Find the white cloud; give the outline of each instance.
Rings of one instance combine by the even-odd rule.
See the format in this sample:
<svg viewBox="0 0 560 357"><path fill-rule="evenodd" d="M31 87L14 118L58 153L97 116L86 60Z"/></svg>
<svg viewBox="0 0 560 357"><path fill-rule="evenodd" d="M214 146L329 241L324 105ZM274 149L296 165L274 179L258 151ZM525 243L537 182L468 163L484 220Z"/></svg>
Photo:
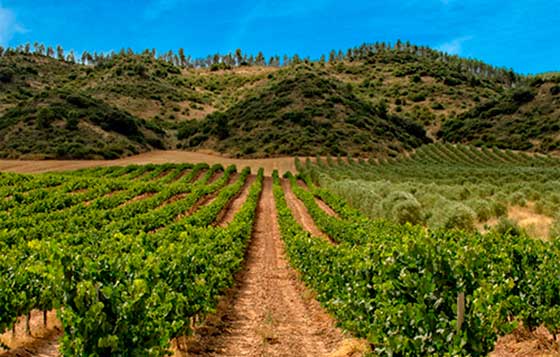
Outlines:
<svg viewBox="0 0 560 357"><path fill-rule="evenodd" d="M14 35L18 33L23 33L27 31L24 27L17 23L15 15L12 11L4 7L0 3L0 45L7 45Z"/></svg>
<svg viewBox="0 0 560 357"><path fill-rule="evenodd" d="M444 43L440 44L437 48L439 50L446 53L454 55L460 55L462 51L462 47L464 43L465 42L472 39L472 36L464 36L462 37L456 38Z"/></svg>

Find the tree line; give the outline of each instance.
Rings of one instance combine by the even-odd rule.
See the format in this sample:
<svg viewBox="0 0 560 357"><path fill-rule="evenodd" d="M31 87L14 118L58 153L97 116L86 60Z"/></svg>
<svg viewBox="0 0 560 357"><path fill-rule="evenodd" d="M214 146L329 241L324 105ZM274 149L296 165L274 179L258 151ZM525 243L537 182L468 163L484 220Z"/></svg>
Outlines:
<svg viewBox="0 0 560 357"><path fill-rule="evenodd" d="M55 47L49 46L36 42L32 45L28 43L11 48L0 47L0 56L12 54L32 54L54 58L65 62L96 66L114 59L119 56L134 55L141 55L165 61L179 67L188 68L230 69L235 67L248 66L263 66L280 67L313 62L334 64L342 62L347 62L384 59L389 60L397 58L401 61L405 59L410 61L424 59L446 64L455 68L461 72L488 79L494 79L506 84L513 85L523 77L510 69L493 66L477 59L464 58L433 49L426 46L420 46L398 40L394 44L382 42L368 43L343 51L331 50L328 55L323 54L317 60L313 60L308 56L303 58L299 54L278 56L274 55L267 57L260 50L256 55L245 53L239 48L232 53L221 54L217 53L199 58L186 54L184 48L179 48L177 52L170 50L159 54L155 49L146 49L138 53L130 48L121 50L117 52L111 51L107 53L84 51L79 56L72 50L66 52L60 44Z"/></svg>

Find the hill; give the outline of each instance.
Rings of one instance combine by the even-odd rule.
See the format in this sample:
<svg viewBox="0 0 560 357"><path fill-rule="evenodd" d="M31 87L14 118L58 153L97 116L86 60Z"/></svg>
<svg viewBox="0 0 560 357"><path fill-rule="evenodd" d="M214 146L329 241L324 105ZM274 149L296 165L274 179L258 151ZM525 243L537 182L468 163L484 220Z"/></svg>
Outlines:
<svg viewBox="0 0 560 357"><path fill-rule="evenodd" d="M183 148L210 148L233 155L255 156L286 155L329 155L346 154L359 155L366 152L382 151L381 146L388 146L398 151L414 148L428 141L423 127L412 120L389 114L385 104L374 105L359 98L351 86L340 81L323 69L317 69L309 65L299 65L292 68L280 70L274 74L266 85L224 111L211 114L203 121L190 121L183 123L179 131L179 138L184 141Z"/></svg>
<svg viewBox="0 0 560 357"><path fill-rule="evenodd" d="M47 90L19 103L4 114L0 123L0 156L6 158L30 157L37 158L86 158L90 159L101 158L111 159L163 147L162 137L164 132L150 123L135 117L126 112L110 106L103 102L83 94L72 94L64 91Z"/></svg>
<svg viewBox="0 0 560 357"><path fill-rule="evenodd" d="M560 151L560 75L555 76L537 77L532 79L522 86L510 90L499 97L479 105L475 108L445 122L439 135L443 140L451 142L471 143L480 146L494 146L507 149L528 150L542 152Z"/></svg>
<svg viewBox="0 0 560 357"><path fill-rule="evenodd" d="M424 47L399 42L394 45L379 43L352 48L345 52L335 50L315 62L297 56L280 58L274 55L267 61L262 54L249 56L240 52L192 60L181 51L157 56L152 50L134 54L130 49L105 55L84 53L77 62L72 54L54 57L54 51L45 51L44 46L32 52L28 46L0 51L0 154L5 157L91 158L96 157L119 157L154 149L207 149L231 156L270 157L285 155L368 155L373 152L384 153L392 156L430 141L458 139L449 129L451 124L466 120L491 103L497 103L530 80L509 70L494 67L479 61L452 56ZM69 117L62 114L47 131L35 122L41 109L58 112L62 105L62 112L78 114L80 124L68 131L62 123ZM531 146L536 151L552 150L545 133L536 132L530 139L544 143ZM76 95L92 105L91 109L78 107L60 96ZM558 106L551 94L534 103L535 107L544 106L557 110ZM115 130L111 124L114 115L116 122L126 121L133 122L131 131ZM103 112L104 124L94 114ZM521 122L530 113L520 111ZM486 133L480 127L480 137L472 137L474 142ZM489 115L496 120L500 120L492 110Z"/></svg>

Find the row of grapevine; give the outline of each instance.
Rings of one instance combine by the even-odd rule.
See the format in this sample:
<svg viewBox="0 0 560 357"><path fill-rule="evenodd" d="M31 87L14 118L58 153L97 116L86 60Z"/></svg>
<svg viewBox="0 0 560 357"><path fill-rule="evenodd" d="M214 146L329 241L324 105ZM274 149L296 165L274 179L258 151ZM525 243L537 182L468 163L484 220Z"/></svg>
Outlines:
<svg viewBox="0 0 560 357"><path fill-rule="evenodd" d="M560 243L534 240L524 236L467 233L456 231L427 231L423 228L368 220L351 212L345 212L345 205L333 206L341 219L320 213L312 197L314 193L329 201L329 196L318 192L312 186L308 192L296 186L292 177L292 189L305 204L320 229L330 234L340 244L332 245L323 239L311 237L296 222L286 204L277 174L274 189L282 235L292 264L299 271L306 284L316 291L318 299L339 321L342 326L357 335L368 339L377 353L385 355L485 355L492 350L498 335L508 333L520 321L530 329L543 324L553 333L560 331L560 279L550 279L560 267ZM464 294L465 298L464 321L457 321L457 299Z"/></svg>
<svg viewBox="0 0 560 357"><path fill-rule="evenodd" d="M222 167L214 166L200 179L192 184L187 174L175 182L169 176L178 177L185 167L168 166L151 177L155 182L136 180L127 187L119 184L109 185L110 180L101 175L119 171L115 181L137 178L155 170L129 169L91 170L96 179L83 184L83 188L96 193L95 198L89 196L60 208L47 216L43 210L29 210L25 204L10 209L0 229L0 248L4 253L0 259L0 312L0 331L9 328L18 316L26 315L31 309L49 310L58 308L64 327L61 352L66 355L165 355L171 339L188 333L192 317L212 311L218 295L232 283L233 273L241 267L262 185L262 169L250 188L249 196L231 223L223 229L209 226L233 196L239 192L249 174L249 169L244 169L233 184L227 184L236 168L230 167L216 180L208 182ZM181 219L176 219L203 196L216 195L212 203ZM141 200L129 201L145 190L153 191L153 195ZM88 171L78 175L60 175L81 182ZM104 193L116 188L125 190L108 198ZM17 211L32 213L28 216L16 215ZM205 166L195 167L192 171L199 171ZM44 200L54 199L49 195Z"/></svg>

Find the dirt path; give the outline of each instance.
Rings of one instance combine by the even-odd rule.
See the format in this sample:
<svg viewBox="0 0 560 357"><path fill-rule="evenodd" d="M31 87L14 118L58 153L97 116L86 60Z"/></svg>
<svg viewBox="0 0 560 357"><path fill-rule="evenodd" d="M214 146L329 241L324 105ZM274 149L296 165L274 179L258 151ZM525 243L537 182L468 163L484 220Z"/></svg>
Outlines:
<svg viewBox="0 0 560 357"><path fill-rule="evenodd" d="M338 218L339 218L339 215L325 202L319 198L318 197L314 197L316 204L327 214L333 217ZM297 180L297 185L306 190L308 190L306 183L301 180Z"/></svg>
<svg viewBox="0 0 560 357"><path fill-rule="evenodd" d="M257 172L260 167L264 168L265 175L270 176L274 169L278 169L281 174L287 171L296 172L294 157L287 157L260 159L239 159L229 158L209 153L178 151L153 151L138 155L116 160L0 160L0 171L14 172L19 173L37 173L53 171L62 171L101 166L124 166L132 164L138 164L191 163L196 163L221 164L225 167L234 164L240 169L244 167L249 166L253 172Z"/></svg>
<svg viewBox="0 0 560 357"><path fill-rule="evenodd" d="M318 228L313 219L310 215L305 206L296 196L291 189L290 182L286 180L282 180L282 188L283 188L288 206L292 212L297 222L314 237L320 237L329 240L331 239L328 236Z"/></svg>
<svg viewBox="0 0 560 357"><path fill-rule="evenodd" d="M256 177L252 175L247 178L241 191L231 202L219 215L216 220L216 225L222 227L226 227L233 219L246 200L249 194L251 185L255 181Z"/></svg>
<svg viewBox="0 0 560 357"><path fill-rule="evenodd" d="M237 287L226 302L222 304L225 308L220 320L215 322L218 326L206 327L206 334L198 343L199 351L190 350L190 355L213 356L327 356L337 349L344 340L342 333L334 327L334 322L321 308L296 278L285 257L277 219L271 179L265 178L262 195L259 204L252 240L247 254L246 267L239 275Z"/></svg>
<svg viewBox="0 0 560 357"><path fill-rule="evenodd" d="M5 351L0 348L0 357L29 357L33 356L46 357L50 357L59 356L58 347L59 345L58 340L62 334L62 328L60 323L56 317L56 312L52 311L48 313L48 323L46 327L43 324L43 313L34 309L31 314L30 326L31 328L31 337L25 333L25 317L20 317L16 326L16 331L15 338L10 330L0 336L0 340L10 347L10 351Z"/></svg>

